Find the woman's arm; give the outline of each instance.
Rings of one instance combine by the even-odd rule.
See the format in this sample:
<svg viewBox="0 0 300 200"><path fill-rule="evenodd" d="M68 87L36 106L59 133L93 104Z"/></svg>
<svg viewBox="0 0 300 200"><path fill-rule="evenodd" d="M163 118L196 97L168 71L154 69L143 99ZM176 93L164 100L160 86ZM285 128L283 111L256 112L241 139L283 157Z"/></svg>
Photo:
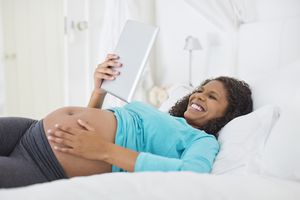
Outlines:
<svg viewBox="0 0 300 200"><path fill-rule="evenodd" d="M147 152L140 152L138 158L137 156L135 167L135 171L192 171L202 173L209 173L212 169L213 163L216 156L219 150L219 145L216 139L212 137L206 136L192 142L182 153L179 158L173 158L154 154Z"/></svg>
<svg viewBox="0 0 300 200"><path fill-rule="evenodd" d="M101 108L105 97L106 95L106 91L97 89L94 89L91 95L88 105L89 108Z"/></svg>
<svg viewBox="0 0 300 200"><path fill-rule="evenodd" d="M135 166L137 158L139 154L138 152L116 145L112 143L107 143L107 152L105 158L102 160L108 163L116 166L125 170L129 172L134 172L135 170Z"/></svg>
<svg viewBox="0 0 300 200"><path fill-rule="evenodd" d="M135 162L139 154L139 153L129 149L124 148L104 140L101 135L96 133L94 128L92 127L86 122L78 120L78 124L84 129L80 129L71 127L67 127L60 125L56 125L56 130L48 132L48 139L53 142L59 144L58 146L54 146L55 150L93 160L100 160L116 166L130 172L133 172L135 168Z"/></svg>
<svg viewBox="0 0 300 200"><path fill-rule="evenodd" d="M94 73L94 89L91 95L88 105L88 107L93 108L100 108L102 107L103 101L106 95L106 91L104 91L101 87L103 80L113 80L120 74L118 70L112 69L112 67L120 67L123 65L122 64L118 62L119 56L118 56L114 54L108 54L104 62L98 65Z"/></svg>

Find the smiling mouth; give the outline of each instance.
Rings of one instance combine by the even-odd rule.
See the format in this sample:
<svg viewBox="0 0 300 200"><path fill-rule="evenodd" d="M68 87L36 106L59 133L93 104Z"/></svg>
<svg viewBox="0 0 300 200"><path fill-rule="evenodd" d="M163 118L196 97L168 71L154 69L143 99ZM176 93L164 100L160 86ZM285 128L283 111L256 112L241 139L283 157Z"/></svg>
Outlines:
<svg viewBox="0 0 300 200"><path fill-rule="evenodd" d="M194 103L193 103L189 106L194 110L195 110L199 112L204 112L205 111L203 107L201 105Z"/></svg>

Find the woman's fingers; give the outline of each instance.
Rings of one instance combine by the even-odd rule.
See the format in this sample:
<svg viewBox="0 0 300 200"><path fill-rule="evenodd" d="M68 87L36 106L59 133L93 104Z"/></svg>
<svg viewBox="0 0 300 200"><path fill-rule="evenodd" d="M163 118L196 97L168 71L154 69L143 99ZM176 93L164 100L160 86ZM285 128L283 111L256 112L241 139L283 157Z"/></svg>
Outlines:
<svg viewBox="0 0 300 200"><path fill-rule="evenodd" d="M57 130L54 130L51 129L47 130L47 137L49 141L62 145L72 147L73 145L74 135L73 135L69 133Z"/></svg>
<svg viewBox="0 0 300 200"><path fill-rule="evenodd" d="M48 136L48 140L54 143L65 146L66 147L73 147L74 143L72 141L65 139L52 136Z"/></svg>
<svg viewBox="0 0 300 200"><path fill-rule="evenodd" d="M54 146L55 151L56 150L64 153L75 154L74 149L72 148L64 147Z"/></svg>
<svg viewBox="0 0 300 200"><path fill-rule="evenodd" d="M121 73L116 69L123 66L122 65L119 61L118 63L119 57L119 56L115 54L108 54L104 62L98 65L97 66L94 72L94 86L96 90L100 89L102 84L103 80L113 80Z"/></svg>
<svg viewBox="0 0 300 200"><path fill-rule="evenodd" d="M122 65L121 63L109 61L110 62L105 62L99 65L98 66L95 71L94 74L95 81L96 80L104 80L102 79L108 80L112 80L116 78L120 73L119 71L115 69L115 67L121 67ZM114 68L112 68L113 66Z"/></svg>
<svg viewBox="0 0 300 200"><path fill-rule="evenodd" d="M113 75L117 75L121 73L117 70L112 68L97 68L95 72L96 73L108 74Z"/></svg>
<svg viewBox="0 0 300 200"><path fill-rule="evenodd" d="M107 61L103 63L102 63L97 66L96 71L100 69L104 69L117 68L122 67L122 63L115 61Z"/></svg>
<svg viewBox="0 0 300 200"><path fill-rule="evenodd" d="M73 128L71 127L58 124L55 124L56 131L59 131L66 132L66 134L77 135L75 134L80 134L82 130L77 128Z"/></svg>
<svg viewBox="0 0 300 200"><path fill-rule="evenodd" d="M105 61L114 60L112 59L117 59L120 57L118 55L111 53L112 54L108 54L106 57Z"/></svg>
<svg viewBox="0 0 300 200"><path fill-rule="evenodd" d="M117 77L109 75L101 73L97 73L95 76L95 78L101 79L102 81L102 79L107 80L113 80Z"/></svg>
<svg viewBox="0 0 300 200"><path fill-rule="evenodd" d="M64 139L72 141L74 139L74 135L73 135L69 133L57 130L53 130L51 129L47 131L47 135L55 137Z"/></svg>
<svg viewBox="0 0 300 200"><path fill-rule="evenodd" d="M95 128L88 124L89 123L80 119L77 120L77 121L79 125L83 127L87 130L91 131L95 131Z"/></svg>
<svg viewBox="0 0 300 200"><path fill-rule="evenodd" d="M95 79L100 80L104 79L105 80L114 80L119 74L120 76L120 72L113 69L107 68L101 68L96 71L94 75Z"/></svg>

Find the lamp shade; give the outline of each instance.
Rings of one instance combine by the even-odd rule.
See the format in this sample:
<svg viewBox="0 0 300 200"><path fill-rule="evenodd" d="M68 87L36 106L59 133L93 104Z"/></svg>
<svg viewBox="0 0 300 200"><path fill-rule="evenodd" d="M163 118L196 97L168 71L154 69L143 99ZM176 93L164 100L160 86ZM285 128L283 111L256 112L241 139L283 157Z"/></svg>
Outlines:
<svg viewBox="0 0 300 200"><path fill-rule="evenodd" d="M199 41L196 37L191 36L187 36L185 40L185 43L184 50L198 50L202 49L202 47Z"/></svg>

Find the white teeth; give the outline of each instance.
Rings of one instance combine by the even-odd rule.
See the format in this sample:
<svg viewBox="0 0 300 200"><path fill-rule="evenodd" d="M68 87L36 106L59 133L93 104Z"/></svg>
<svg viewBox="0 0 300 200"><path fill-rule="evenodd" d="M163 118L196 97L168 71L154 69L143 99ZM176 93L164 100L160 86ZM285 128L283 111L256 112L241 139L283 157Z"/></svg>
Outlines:
<svg viewBox="0 0 300 200"><path fill-rule="evenodd" d="M196 104L192 103L191 106L193 108L199 111L203 111L202 107Z"/></svg>

